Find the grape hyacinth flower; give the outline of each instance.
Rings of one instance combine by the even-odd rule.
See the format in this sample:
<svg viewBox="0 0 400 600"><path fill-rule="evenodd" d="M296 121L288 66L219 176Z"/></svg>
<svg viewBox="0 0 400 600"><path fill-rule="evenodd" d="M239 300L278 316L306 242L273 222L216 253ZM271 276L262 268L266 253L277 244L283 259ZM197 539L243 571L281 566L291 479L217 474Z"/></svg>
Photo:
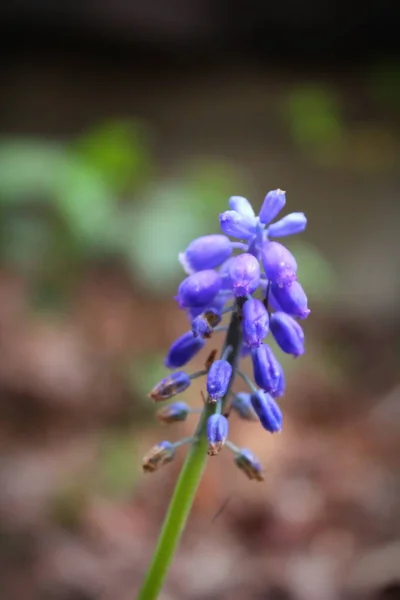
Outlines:
<svg viewBox="0 0 400 600"><path fill-rule="evenodd" d="M245 297L255 292L260 283L260 266L258 261L252 254L246 253L242 253L231 260L228 274L229 282L235 296L238 297Z"/></svg>
<svg viewBox="0 0 400 600"><path fill-rule="evenodd" d="M272 433L280 431L282 428L282 414L280 409L273 397L261 390L259 390L251 395L251 404L258 417L263 428Z"/></svg>
<svg viewBox="0 0 400 600"><path fill-rule="evenodd" d="M308 301L305 293L301 285L298 281L294 281L290 286L280 287L274 284L270 284L270 292L269 297L271 306L276 310L284 312L289 315L301 319L307 318L310 312L308 308Z"/></svg>
<svg viewBox="0 0 400 600"><path fill-rule="evenodd" d="M263 266L267 277L271 284L275 284L280 287L289 286L297 279L297 263L293 255L281 244L277 242L271 242L267 241L263 244L261 253Z"/></svg>
<svg viewBox="0 0 400 600"><path fill-rule="evenodd" d="M183 280L179 287L177 299L180 307L198 307L207 306L215 297L218 293L221 287L221 279L218 273L213 270L209 269L194 273Z"/></svg>
<svg viewBox="0 0 400 600"><path fill-rule="evenodd" d="M165 423L171 423L185 420L190 412L190 408L186 402L180 401L176 401L158 410L156 414L157 419Z"/></svg>
<svg viewBox="0 0 400 600"><path fill-rule="evenodd" d="M262 344L257 348L253 349L251 356L253 365L254 378L257 385L266 392L270 392L276 389L280 375L280 366L271 349L267 344Z"/></svg>
<svg viewBox="0 0 400 600"><path fill-rule="evenodd" d="M195 337L191 331L181 336L172 344L164 361L165 366L170 369L182 367L188 362L203 348L205 341L200 337Z"/></svg>
<svg viewBox="0 0 400 600"><path fill-rule="evenodd" d="M207 269L213 269L219 266L232 255L233 247L232 243L227 236L219 234L214 234L198 238L190 243L187 249L179 255L179 260L187 273L190 274Z"/></svg>
<svg viewBox="0 0 400 600"><path fill-rule="evenodd" d="M225 443L228 436L229 424L227 418L222 415L218 414L213 414L208 418L207 423L207 428L206 428L208 444L208 454L212 456L217 455L220 451Z"/></svg>
<svg viewBox="0 0 400 600"><path fill-rule="evenodd" d="M216 360L210 367L207 378L207 391L209 395L210 402L215 402L221 399L226 394L232 375L232 366L225 360Z"/></svg>
<svg viewBox="0 0 400 600"><path fill-rule="evenodd" d="M258 347L267 336L269 329L269 317L268 312L263 303L259 300L255 298L249 298L244 304L242 310L242 315L243 319L242 323L243 333L243 339L245 344L250 347Z"/></svg>
<svg viewBox="0 0 400 600"><path fill-rule="evenodd" d="M280 350L297 357L304 353L304 333L297 319L306 319L310 313L306 294L297 278L297 260L285 246L271 239L302 232L308 222L303 212L293 212L272 223L286 204L286 193L278 188L267 193L258 215L247 199L241 196L232 196L228 201L229 209L218 216L222 233L214 233L197 238L180 254L179 259L186 274L178 289L176 301L188 319L188 331L172 342L164 362L165 367L172 370L148 394L158 404L188 389L194 379L205 378L199 392L199 406L193 408L185 402L177 400L157 411L157 418L164 423L171 424L186 420L190 413L200 413L199 421L193 435L174 442L163 441L155 446L143 460L143 471L152 472L172 461L178 448L185 444L190 448L175 490L154 557L137 600L155 600L160 590L170 560L187 518L207 457L217 455L224 446L233 453L235 465L251 480L263 481L262 465L249 449L237 447L229 438L229 419L238 417L252 426L259 425L270 434L281 431L283 418L278 402L285 392L285 376L283 368L266 341L273 336ZM203 369L185 372L180 369L194 358L197 362L211 337L213 342L202 361ZM246 357L251 357L254 380L239 368ZM245 382L250 391L236 390L236 375ZM219 355L215 343L223 331L225 335Z"/></svg>
<svg viewBox="0 0 400 600"><path fill-rule="evenodd" d="M188 388L191 382L190 377L183 371L177 371L162 379L153 389L148 396L156 401L166 400L180 393Z"/></svg>
<svg viewBox="0 0 400 600"><path fill-rule="evenodd" d="M296 357L304 353L304 333L301 326L299 324L294 318L281 311L277 311L271 316L270 329L277 343L284 353L291 354Z"/></svg>

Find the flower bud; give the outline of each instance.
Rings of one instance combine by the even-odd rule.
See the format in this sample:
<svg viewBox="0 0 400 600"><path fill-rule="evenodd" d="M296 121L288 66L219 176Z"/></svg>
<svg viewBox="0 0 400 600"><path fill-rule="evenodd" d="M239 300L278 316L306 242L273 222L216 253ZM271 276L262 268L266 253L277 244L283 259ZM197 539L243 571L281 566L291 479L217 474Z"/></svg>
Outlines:
<svg viewBox="0 0 400 600"><path fill-rule="evenodd" d="M203 338L209 338L212 336L212 332L213 328L217 326L221 320L221 316L215 309L207 310L196 317L192 322L192 330L193 336Z"/></svg>
<svg viewBox="0 0 400 600"><path fill-rule="evenodd" d="M232 374L232 366L225 360L216 360L210 367L207 378L207 391L212 402L215 402L224 397L227 392Z"/></svg>
<svg viewBox="0 0 400 600"><path fill-rule="evenodd" d="M236 394L232 401L231 407L243 420L253 421L257 420L257 416L252 406L250 398L251 394L243 392Z"/></svg>
<svg viewBox="0 0 400 600"><path fill-rule="evenodd" d="M242 253L232 259L229 268L228 275L230 282L230 286L236 297L245 297L255 291L259 285L260 281L260 267L259 263L255 257L248 253Z"/></svg>
<svg viewBox="0 0 400 600"><path fill-rule="evenodd" d="M228 432L229 428L228 420L223 416L219 414L213 414L208 418L207 422L206 431L208 442L208 454L213 456L219 453L226 440L228 436Z"/></svg>
<svg viewBox="0 0 400 600"><path fill-rule="evenodd" d="M237 238L244 239L249 239L256 233L257 217L242 214L233 210L222 212L219 216L221 230L227 235Z"/></svg>
<svg viewBox="0 0 400 600"><path fill-rule="evenodd" d="M294 257L287 248L277 242L271 242L267 240L263 245L261 257L266 275L270 282L282 287L291 285L297 278L297 263Z"/></svg>
<svg viewBox="0 0 400 600"><path fill-rule="evenodd" d="M301 326L290 316L283 312L277 311L271 317L270 324L271 330L276 341L279 346L283 351L296 357L304 353L304 334Z"/></svg>
<svg viewBox="0 0 400 600"><path fill-rule="evenodd" d="M308 305L307 297L301 285L298 281L294 281L290 286L280 287L277 285L271 283L270 292L270 304L276 309L284 312L294 317L302 319L306 319L310 312L307 305Z"/></svg>
<svg viewBox="0 0 400 600"><path fill-rule="evenodd" d="M267 231L269 237L281 237L296 234L302 232L306 227L307 223L307 219L304 213L300 212L295 213L291 213L268 227L268 233Z"/></svg>
<svg viewBox="0 0 400 600"><path fill-rule="evenodd" d="M229 200L229 205L230 209L235 211L242 215L242 216L247 217L253 218L255 215L254 211L250 203L246 198L238 196L232 196Z"/></svg>
<svg viewBox="0 0 400 600"><path fill-rule="evenodd" d="M243 339L246 344L251 347L255 347L259 346L267 335L269 330L269 318L268 313L264 305L260 300L252 298L245 301L242 311L243 318L242 323L243 335Z"/></svg>
<svg viewBox="0 0 400 600"><path fill-rule="evenodd" d="M219 274L215 271L209 269L192 274L182 281L178 289L178 295L176 298L181 308L196 306L202 307L207 305L212 302L215 297L218 293L221 287L221 280Z"/></svg>
<svg viewBox="0 0 400 600"><path fill-rule="evenodd" d="M191 360L204 346L205 342L201 337L194 337L192 330L182 335L173 342L164 361L164 364L167 368L172 369L181 367Z"/></svg>
<svg viewBox="0 0 400 600"><path fill-rule="evenodd" d="M166 400L180 393L189 387L191 382L189 375L183 371L177 371L172 373L160 381L152 390L148 396L155 401L161 401Z"/></svg>
<svg viewBox="0 0 400 600"><path fill-rule="evenodd" d="M247 476L251 480L263 481L264 479L262 472L262 468L261 464L255 455L249 450L245 448L242 448L235 458L235 463Z"/></svg>
<svg viewBox="0 0 400 600"><path fill-rule="evenodd" d="M208 269L213 269L221 265L224 261L228 259L232 253L232 244L228 237L220 234L215 234L200 237L192 241L184 252L179 254L179 260L187 273L191 273Z"/></svg>
<svg viewBox="0 0 400 600"><path fill-rule="evenodd" d="M175 450L174 445L167 441L163 441L158 444L151 449L149 453L145 456L143 460L142 467L144 472L153 472L162 466L172 461L175 455Z"/></svg>
<svg viewBox="0 0 400 600"><path fill-rule="evenodd" d="M189 406L185 402L181 401L177 401L170 404L160 409L156 414L157 419L167 424L180 421L185 421L190 411Z"/></svg>
<svg viewBox="0 0 400 600"><path fill-rule="evenodd" d="M264 391L269 392L275 389L278 383L280 374L280 366L269 346L265 344L261 344L259 347L252 350L252 357L254 376L257 385Z"/></svg>
<svg viewBox="0 0 400 600"><path fill-rule="evenodd" d="M263 428L272 433L280 431L282 428L282 414L280 409L273 397L265 393L261 390L259 390L251 395L251 404L259 419Z"/></svg>
<svg viewBox="0 0 400 600"><path fill-rule="evenodd" d="M265 198L259 214L259 216L261 223L266 224L270 223L277 215L282 209L285 206L286 200L285 192L279 189L268 192Z"/></svg>

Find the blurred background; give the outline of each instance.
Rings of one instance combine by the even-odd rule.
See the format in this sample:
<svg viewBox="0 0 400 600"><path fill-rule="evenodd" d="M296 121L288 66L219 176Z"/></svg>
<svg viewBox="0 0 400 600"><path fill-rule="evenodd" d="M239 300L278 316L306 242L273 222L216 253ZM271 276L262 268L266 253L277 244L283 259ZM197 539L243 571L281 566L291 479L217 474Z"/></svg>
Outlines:
<svg viewBox="0 0 400 600"><path fill-rule="evenodd" d="M209 463L186 531L161 600L283 600L400 599L400 307L400 85L399 20L392 2L367 0L359 7L343 0L256 2L214 0L45 2L22 0L1 8L0 173L0 600L133 600L144 574L184 455L151 477L141 474L141 458L156 441L189 435L196 423L191 419L168 430L154 420L155 409L145 394L166 372L161 363L171 341L189 327L172 298L183 274L176 257L193 237L218 231L218 213L226 208L229 195L244 195L258 208L269 189L286 189L289 211L305 211L310 221L306 233L287 242L300 264L299 276L308 294L312 315L305 325L308 353L297 361L284 359L289 388L282 402L285 418L284 433L269 437L258 425L231 420L231 437L238 445L249 446L265 464L266 482L250 482L234 465L228 449ZM198 405L200 388L195 386L184 398ZM194 369L203 365L207 352L194 361Z"/></svg>

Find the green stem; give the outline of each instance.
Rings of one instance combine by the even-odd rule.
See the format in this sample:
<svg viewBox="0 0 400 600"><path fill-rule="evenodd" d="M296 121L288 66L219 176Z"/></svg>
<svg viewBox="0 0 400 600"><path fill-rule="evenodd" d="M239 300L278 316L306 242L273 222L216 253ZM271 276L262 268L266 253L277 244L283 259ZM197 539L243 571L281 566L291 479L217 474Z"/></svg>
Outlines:
<svg viewBox="0 0 400 600"><path fill-rule="evenodd" d="M207 449L206 426L208 417L216 411L216 405L212 403L206 403L201 415L196 431L196 440L188 453L177 482L152 559L142 586L136 600L156 600L163 585L166 574L171 563L190 512L207 459ZM233 310L230 323L221 356L229 345L232 349L228 359L233 368L233 372L229 388L224 400L229 396L235 373L236 367L240 354L242 338L241 334L240 317L237 310Z"/></svg>

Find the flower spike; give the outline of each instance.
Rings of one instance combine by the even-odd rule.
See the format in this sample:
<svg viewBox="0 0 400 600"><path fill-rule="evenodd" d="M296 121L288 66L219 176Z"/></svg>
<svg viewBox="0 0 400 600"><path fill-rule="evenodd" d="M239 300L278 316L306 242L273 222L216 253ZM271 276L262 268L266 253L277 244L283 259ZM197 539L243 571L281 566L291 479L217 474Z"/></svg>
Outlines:
<svg viewBox="0 0 400 600"><path fill-rule="evenodd" d="M232 409L243 420L259 422L266 431L274 433L282 429L282 412L276 400L285 394L285 375L282 367L268 343L268 336L272 335L281 351L297 357L304 353L304 332L297 320L309 316L307 297L297 278L297 261L291 252L279 242L270 240L304 231L308 218L301 212L290 213L272 222L286 205L286 193L279 188L268 192L257 217L248 200L241 196L230 196L229 209L219 215L221 232L198 237L189 244L179 258L187 274L179 286L176 300L189 319L191 330L184 333L171 344L164 363L167 368L180 369L196 356L215 332L227 331L222 353L215 347L208 348L204 370L196 370L190 375L180 370L175 370L157 384L150 393L150 397L157 402L169 399L187 389L194 378L206 377L200 393L203 399L203 415L194 438L185 439L194 444L202 436L207 439L209 455L217 455L224 444L235 452L235 463L250 479L263 480L262 470L258 459L247 449L240 450L228 440L228 415ZM166 424L184 421L190 413L200 411L181 401L176 401L157 411L157 418ZM150 471L171 460L180 441L173 444L167 441L157 445L145 459L144 469ZM251 392L229 393L237 374L243 379ZM240 366L240 361L247 356L251 357L255 384ZM229 314L229 326L225 321Z"/></svg>

